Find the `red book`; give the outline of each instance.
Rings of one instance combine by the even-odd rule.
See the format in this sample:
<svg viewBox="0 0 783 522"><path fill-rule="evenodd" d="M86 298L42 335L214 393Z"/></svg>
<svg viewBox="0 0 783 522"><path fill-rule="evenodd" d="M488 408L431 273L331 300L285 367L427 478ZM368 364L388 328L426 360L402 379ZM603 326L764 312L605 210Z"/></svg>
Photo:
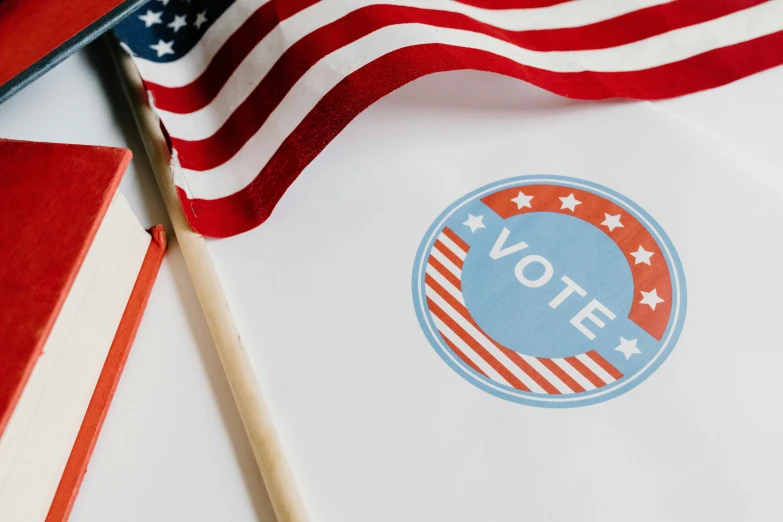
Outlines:
<svg viewBox="0 0 783 522"><path fill-rule="evenodd" d="M166 237L161 226L145 232L117 188L132 155L127 149L0 140L0 371L0 520L35 520L62 521L67 519L162 260Z"/></svg>
<svg viewBox="0 0 783 522"><path fill-rule="evenodd" d="M0 5L0 103L5 99L116 24L146 0L78 0L65 2L32 0L1 0Z"/></svg>

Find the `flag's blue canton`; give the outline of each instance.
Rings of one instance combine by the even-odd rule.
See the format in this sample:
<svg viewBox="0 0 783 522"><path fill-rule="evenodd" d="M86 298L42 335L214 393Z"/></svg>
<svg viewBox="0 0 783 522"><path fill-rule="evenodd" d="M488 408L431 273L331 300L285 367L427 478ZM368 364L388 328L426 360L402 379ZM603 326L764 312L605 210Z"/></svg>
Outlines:
<svg viewBox="0 0 783 522"><path fill-rule="evenodd" d="M151 0L115 27L115 31L121 41L125 43L136 56L158 62L171 62L183 56L195 45L210 26L235 0Z"/></svg>

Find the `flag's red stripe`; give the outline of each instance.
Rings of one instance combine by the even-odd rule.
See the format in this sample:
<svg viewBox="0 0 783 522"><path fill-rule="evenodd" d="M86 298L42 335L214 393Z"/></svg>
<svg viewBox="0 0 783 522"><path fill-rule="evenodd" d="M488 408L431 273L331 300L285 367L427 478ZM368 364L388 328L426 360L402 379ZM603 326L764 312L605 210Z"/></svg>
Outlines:
<svg viewBox="0 0 783 522"><path fill-rule="evenodd" d="M501 10L526 8L524 9L547 7L576 0L455 0L460 3L486 9Z"/></svg>
<svg viewBox="0 0 783 522"><path fill-rule="evenodd" d="M514 388L526 391L530 391L525 385L502 364L494 357L479 343L432 301L428 299L428 309L442 321L496 371Z"/></svg>
<svg viewBox="0 0 783 522"><path fill-rule="evenodd" d="M586 390L555 363L551 359L545 358L539 358L538 360L571 389L575 392L582 392Z"/></svg>
<svg viewBox="0 0 783 522"><path fill-rule="evenodd" d="M533 50L546 51L561 51L587 49L603 49L623 45L681 28L706 22L762 3L768 0L720 0L708 2L701 0L677 0L670 3L653 6L628 13L617 17L581 27L565 28L518 33L524 40L523 47Z"/></svg>
<svg viewBox="0 0 783 522"><path fill-rule="evenodd" d="M783 63L783 31L767 36L711 51L676 63L641 71L618 73L554 73L520 65L510 60L484 51L434 44L406 47L384 56L348 76L326 95L288 137L255 179L245 188L229 196L213 200L189 199L180 191L185 211L193 228L204 235L219 237L231 236L254 228L265 220L287 188L300 173L349 122L378 99L415 79L435 72L465 69L489 71L521 79L561 95L574 98L599 99L614 97L657 99L676 96L722 85Z"/></svg>
<svg viewBox="0 0 783 522"><path fill-rule="evenodd" d="M597 388L603 387L606 383L601 379L585 365L575 357L568 357L564 359L570 364L581 374L585 377Z"/></svg>
<svg viewBox="0 0 783 522"><path fill-rule="evenodd" d="M555 29L524 31L507 31L457 13L400 6L376 5L361 8L332 23L317 30L301 39L288 49L269 73L273 78L256 87L271 97L270 101L255 99L254 104L264 101L268 104L286 92L305 71L326 55L383 27L398 24L415 22L439 27L461 29L488 35L528 49L542 51L558 51L606 48L626 44L683 27L700 23L732 13L760 3L765 0L748 0L704 2L700 0L682 0L651 7L585 26ZM310 0L298 0L282 13L277 12L279 2L274 0L262 7L236 31L215 56L204 73L190 84L176 88L168 88L152 83L147 86L153 94L158 108L176 113L188 113L202 108L211 102L244 58L279 22L314 2Z"/></svg>
<svg viewBox="0 0 783 522"><path fill-rule="evenodd" d="M586 355L602 368L616 380L622 379L623 374L607 361L599 354L596 351L592 350L586 353Z"/></svg>

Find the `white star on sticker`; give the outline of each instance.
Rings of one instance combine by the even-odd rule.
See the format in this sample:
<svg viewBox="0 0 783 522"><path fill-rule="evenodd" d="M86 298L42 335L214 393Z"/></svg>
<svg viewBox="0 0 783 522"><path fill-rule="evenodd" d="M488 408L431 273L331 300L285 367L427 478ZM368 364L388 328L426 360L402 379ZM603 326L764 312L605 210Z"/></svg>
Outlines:
<svg viewBox="0 0 783 522"><path fill-rule="evenodd" d="M628 340L620 336L620 345L613 349L624 354L627 361L633 354L642 354L636 344L638 339Z"/></svg>
<svg viewBox="0 0 783 522"><path fill-rule="evenodd" d="M486 228L483 222L483 215L479 216L475 216L471 214L468 214L468 219L462 224L469 227L472 233L476 231L477 229L482 228Z"/></svg>
<svg viewBox="0 0 783 522"><path fill-rule="evenodd" d="M620 221L620 215L610 215L605 212L605 220L600 224L607 226L610 232L619 227L620 228L625 227Z"/></svg>
<svg viewBox="0 0 783 522"><path fill-rule="evenodd" d="M206 14L206 10L203 11L197 14L196 18L193 24L197 29L200 29L201 25L202 25L207 22L207 19L205 15Z"/></svg>
<svg viewBox="0 0 783 522"><path fill-rule="evenodd" d="M157 52L157 57L161 57L168 54L175 54L173 50L173 45L174 41L164 42L163 40L159 40L157 44L149 46Z"/></svg>
<svg viewBox="0 0 783 522"><path fill-rule="evenodd" d="M640 245L636 252L632 252L629 254L635 258L635 265L637 264L644 263L648 265L651 265L650 259L654 252L647 251Z"/></svg>
<svg viewBox="0 0 783 522"><path fill-rule="evenodd" d="M145 23L145 27L149 28L150 27L155 24L162 23L161 17L163 12L152 12L151 10L147 10L145 14L138 17L140 19Z"/></svg>
<svg viewBox="0 0 783 522"><path fill-rule="evenodd" d="M573 192L569 196L565 197L559 197L562 203L561 205L561 209L568 209L574 212L576 206L581 204L581 202L575 198Z"/></svg>
<svg viewBox="0 0 783 522"><path fill-rule="evenodd" d="M532 208L530 203L534 196L530 196L526 195L521 191L519 191L518 195L514 198L511 199L511 201L515 202L519 210L525 207Z"/></svg>
<svg viewBox="0 0 783 522"><path fill-rule="evenodd" d="M174 20L166 26L172 28L175 33L181 28L187 25L186 19L186 15L175 15Z"/></svg>
<svg viewBox="0 0 783 522"><path fill-rule="evenodd" d="M650 306L652 310L655 310L657 304L664 302L664 300L657 295L657 289L653 289L652 291L648 292L640 291L643 297L639 304L646 304Z"/></svg>

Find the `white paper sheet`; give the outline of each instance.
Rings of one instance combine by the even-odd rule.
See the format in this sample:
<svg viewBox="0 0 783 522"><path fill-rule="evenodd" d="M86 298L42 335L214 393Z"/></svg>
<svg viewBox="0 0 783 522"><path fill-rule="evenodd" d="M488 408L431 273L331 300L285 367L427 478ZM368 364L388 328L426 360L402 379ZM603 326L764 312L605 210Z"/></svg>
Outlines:
<svg viewBox="0 0 783 522"><path fill-rule="evenodd" d="M768 172L741 169L719 145L665 110L645 102L582 103L566 100L512 80L479 73L455 72L424 78L383 99L359 117L303 172L264 225L237 237L208 243L312 518L320 522L449 521L739 521L773 520L783 507L779 469L783 461L778 383L783 364L779 320L783 307L783 275L780 270L783 181ZM577 408L540 408L501 399L468 382L438 356L418 323L411 288L416 252L432 222L453 202L490 182L532 173L568 176L609 187L640 206L656 220L676 248L687 282L687 311L682 334L668 359L637 387L605 402Z"/></svg>

